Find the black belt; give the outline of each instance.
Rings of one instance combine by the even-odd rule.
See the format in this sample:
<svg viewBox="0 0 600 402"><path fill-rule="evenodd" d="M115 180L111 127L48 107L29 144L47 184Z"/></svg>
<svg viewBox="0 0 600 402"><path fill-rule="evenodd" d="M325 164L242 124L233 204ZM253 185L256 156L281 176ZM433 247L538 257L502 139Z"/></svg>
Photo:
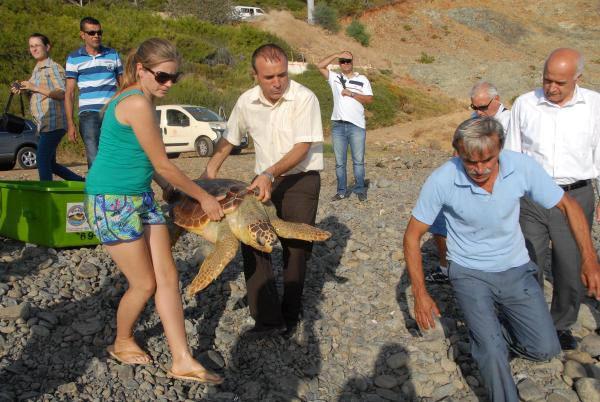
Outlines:
<svg viewBox="0 0 600 402"><path fill-rule="evenodd" d="M584 187L592 183L591 179L587 179L589 180L580 180L570 184L562 185L558 185L565 191L569 191Z"/></svg>

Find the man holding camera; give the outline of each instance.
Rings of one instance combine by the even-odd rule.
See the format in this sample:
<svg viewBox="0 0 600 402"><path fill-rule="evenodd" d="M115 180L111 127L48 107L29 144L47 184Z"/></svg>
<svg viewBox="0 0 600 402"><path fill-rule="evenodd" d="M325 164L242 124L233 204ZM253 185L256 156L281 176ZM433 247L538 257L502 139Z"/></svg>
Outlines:
<svg viewBox="0 0 600 402"><path fill-rule="evenodd" d="M72 141L76 141L76 131L73 116L73 107L75 84L79 89L79 130L85 146L88 166L89 169L97 154L102 120L99 112L117 91L123 71L122 62L116 50L101 45L103 32L99 21L91 17L85 17L80 22L80 36L84 42L83 46L68 55L66 63L66 78L65 103L68 138Z"/></svg>
<svg viewBox="0 0 600 402"><path fill-rule="evenodd" d="M337 201L347 197L346 161L348 145L350 146L353 164L355 183L353 190L357 194L359 201L367 201L367 191L365 185L365 169L364 165L366 129L364 110L364 105L372 102L373 94L369 80L363 75L353 71L353 55L348 50L325 57L318 64L319 71L327 80L332 89L334 101L334 106L331 118L332 122L332 141L336 162L337 191L331 201ZM327 68L337 58L342 73L334 73Z"/></svg>

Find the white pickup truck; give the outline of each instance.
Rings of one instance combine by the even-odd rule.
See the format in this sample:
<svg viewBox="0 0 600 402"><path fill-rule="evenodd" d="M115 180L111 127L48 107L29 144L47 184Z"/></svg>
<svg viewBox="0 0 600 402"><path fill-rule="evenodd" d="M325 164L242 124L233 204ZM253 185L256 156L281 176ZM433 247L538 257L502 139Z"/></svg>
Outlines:
<svg viewBox="0 0 600 402"><path fill-rule="evenodd" d="M226 122L220 115L205 107L189 105L161 105L156 107L157 118L159 122L163 140L167 153L171 156L176 157L182 152L195 152L201 157L208 157L212 155L216 144L226 129ZM236 154L248 146L248 139L246 135L239 146L235 147L232 153Z"/></svg>

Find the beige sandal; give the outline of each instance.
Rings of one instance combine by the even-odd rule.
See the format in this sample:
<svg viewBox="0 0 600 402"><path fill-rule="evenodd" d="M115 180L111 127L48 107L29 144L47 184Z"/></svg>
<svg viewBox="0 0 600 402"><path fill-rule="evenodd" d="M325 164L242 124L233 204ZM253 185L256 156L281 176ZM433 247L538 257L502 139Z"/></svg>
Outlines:
<svg viewBox="0 0 600 402"><path fill-rule="evenodd" d="M197 370L182 374L176 374L169 370L166 371L167 377L180 380L198 382L198 383L211 384L217 385L224 382L224 378L208 370L199 369Z"/></svg>
<svg viewBox="0 0 600 402"><path fill-rule="evenodd" d="M106 350L109 355L114 359L118 361L123 364L130 365L149 365L153 362L149 355L143 352L135 350L127 350L116 352L113 345L109 345ZM148 360L145 362L140 362L132 361L132 359L137 357L143 357Z"/></svg>

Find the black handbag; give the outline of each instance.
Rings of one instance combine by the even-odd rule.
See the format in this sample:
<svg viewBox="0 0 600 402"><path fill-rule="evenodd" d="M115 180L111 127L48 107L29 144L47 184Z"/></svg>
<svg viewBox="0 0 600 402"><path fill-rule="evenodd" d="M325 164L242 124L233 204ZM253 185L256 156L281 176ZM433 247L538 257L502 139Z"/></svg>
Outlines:
<svg viewBox="0 0 600 402"><path fill-rule="evenodd" d="M19 95L20 105L22 117L12 114L8 112L14 96L15 95L11 92L8 99L6 104L2 115L0 119L0 130L18 134L22 133L24 131L26 124L24 109L24 105L23 100L21 95Z"/></svg>

